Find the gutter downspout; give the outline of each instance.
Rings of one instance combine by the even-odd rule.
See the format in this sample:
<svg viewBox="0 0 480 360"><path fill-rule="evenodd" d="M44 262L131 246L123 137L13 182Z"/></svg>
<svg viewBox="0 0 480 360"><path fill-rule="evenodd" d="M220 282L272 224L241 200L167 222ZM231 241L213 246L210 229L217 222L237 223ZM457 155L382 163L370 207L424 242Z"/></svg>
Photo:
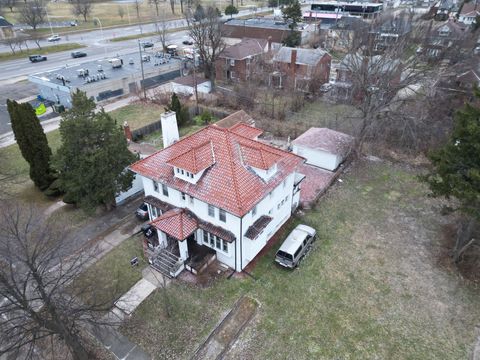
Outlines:
<svg viewBox="0 0 480 360"><path fill-rule="evenodd" d="M243 246L243 235L242 231L243 223L243 218L245 217L241 217L240 220L240 272L244 271L243 270L242 263L243 250L242 252Z"/></svg>

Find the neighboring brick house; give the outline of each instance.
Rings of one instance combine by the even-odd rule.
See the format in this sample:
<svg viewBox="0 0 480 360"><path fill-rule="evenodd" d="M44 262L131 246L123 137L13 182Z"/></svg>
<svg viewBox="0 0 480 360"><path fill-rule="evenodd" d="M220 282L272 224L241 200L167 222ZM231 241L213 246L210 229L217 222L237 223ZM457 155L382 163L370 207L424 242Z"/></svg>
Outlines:
<svg viewBox="0 0 480 360"><path fill-rule="evenodd" d="M275 55L272 60L275 71L270 75L270 85L278 87L292 87L299 90L308 91L313 91L319 88L323 84L329 81L331 62L331 57L329 53L324 50L318 49L306 49L300 48L282 47ZM311 89L313 85L316 89Z"/></svg>
<svg viewBox="0 0 480 360"><path fill-rule="evenodd" d="M459 21L467 25L472 25L475 21L477 16L480 16L480 0L472 0L472 1L464 3L461 10L459 14Z"/></svg>
<svg viewBox="0 0 480 360"><path fill-rule="evenodd" d="M300 201L300 182L305 178L297 171L305 159L297 155L265 144L257 140L263 131L241 122L228 128L210 125L180 140L174 111L161 115L164 149L130 166L131 170L142 178L151 226L144 233L148 238L145 250L151 265L168 276L177 276L184 268L198 274L210 261L215 259L232 269L240 272L257 256L269 240L290 217Z"/></svg>
<svg viewBox="0 0 480 360"><path fill-rule="evenodd" d="M220 53L218 58L215 63L217 79L221 81L229 80L240 81L247 81L250 77L254 62L260 58L268 49L268 41L263 39L257 39L245 38L240 42L226 48Z"/></svg>

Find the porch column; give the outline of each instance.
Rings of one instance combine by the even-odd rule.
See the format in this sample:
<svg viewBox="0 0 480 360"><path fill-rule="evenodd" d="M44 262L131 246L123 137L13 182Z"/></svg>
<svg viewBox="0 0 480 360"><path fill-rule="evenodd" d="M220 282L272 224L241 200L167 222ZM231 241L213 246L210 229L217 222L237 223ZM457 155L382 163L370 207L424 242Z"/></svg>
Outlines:
<svg viewBox="0 0 480 360"><path fill-rule="evenodd" d="M183 260L187 260L188 256L188 250L187 241L186 239L182 241L178 241L179 247L180 258Z"/></svg>

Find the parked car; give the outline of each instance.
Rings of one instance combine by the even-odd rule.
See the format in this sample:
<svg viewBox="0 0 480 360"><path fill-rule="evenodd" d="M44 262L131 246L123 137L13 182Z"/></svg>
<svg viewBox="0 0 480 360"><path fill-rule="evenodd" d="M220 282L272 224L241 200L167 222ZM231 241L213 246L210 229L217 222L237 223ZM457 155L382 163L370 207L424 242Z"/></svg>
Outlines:
<svg viewBox="0 0 480 360"><path fill-rule="evenodd" d="M144 49L146 48L150 48L154 46L154 43L150 41L145 41L141 43L141 44Z"/></svg>
<svg viewBox="0 0 480 360"><path fill-rule="evenodd" d="M137 217L139 219L144 221L149 219L148 208L148 207L146 203L142 203L139 208L138 207L135 213Z"/></svg>
<svg viewBox="0 0 480 360"><path fill-rule="evenodd" d="M33 62L37 62L46 61L47 59L47 57L42 55L31 55L30 54L29 59L33 64Z"/></svg>
<svg viewBox="0 0 480 360"><path fill-rule="evenodd" d="M193 41L190 39L186 39L188 40L184 40L182 43L185 45L193 45Z"/></svg>
<svg viewBox="0 0 480 360"><path fill-rule="evenodd" d="M72 58L76 58L85 57L88 55L84 52L80 51L76 51L71 53Z"/></svg>
<svg viewBox="0 0 480 360"><path fill-rule="evenodd" d="M58 41L62 38L57 34L55 34L53 35L49 37L48 37L47 41L49 42L53 42Z"/></svg>
<svg viewBox="0 0 480 360"><path fill-rule="evenodd" d="M70 26L75 27L73 26L78 26L78 25L76 21L71 21L70 24Z"/></svg>
<svg viewBox="0 0 480 360"><path fill-rule="evenodd" d="M316 230L308 226L300 224L291 232L282 244L275 257L275 261L280 265L289 268L293 268L297 267L300 261L307 252L308 252L316 238Z"/></svg>

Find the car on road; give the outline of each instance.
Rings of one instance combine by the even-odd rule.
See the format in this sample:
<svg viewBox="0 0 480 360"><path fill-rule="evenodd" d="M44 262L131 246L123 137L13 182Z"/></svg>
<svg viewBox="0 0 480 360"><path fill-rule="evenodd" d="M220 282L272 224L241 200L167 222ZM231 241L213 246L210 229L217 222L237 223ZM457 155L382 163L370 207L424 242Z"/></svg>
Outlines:
<svg viewBox="0 0 480 360"><path fill-rule="evenodd" d="M306 225L300 224L291 232L282 244L275 257L275 262L284 267L291 268L296 268L303 257L310 249L316 237L316 230Z"/></svg>
<svg viewBox="0 0 480 360"><path fill-rule="evenodd" d="M135 212L137 218L144 221L149 219L148 208L147 204L143 202Z"/></svg>
<svg viewBox="0 0 480 360"><path fill-rule="evenodd" d="M46 61L47 59L47 57L42 55L31 55L30 54L29 59L32 63L37 62Z"/></svg>
<svg viewBox="0 0 480 360"><path fill-rule="evenodd" d="M88 55L84 52L80 51L75 51L71 53L72 58L76 58L85 57Z"/></svg>
<svg viewBox="0 0 480 360"><path fill-rule="evenodd" d="M141 43L141 44L144 49L146 48L150 48L154 46L154 43L150 41L145 41Z"/></svg>
<svg viewBox="0 0 480 360"><path fill-rule="evenodd" d="M193 41L190 39L186 39L188 40L184 40L182 43L185 45L193 45Z"/></svg>
<svg viewBox="0 0 480 360"><path fill-rule="evenodd" d="M53 42L58 41L62 38L57 34L55 34L47 38L48 43L49 42Z"/></svg>

